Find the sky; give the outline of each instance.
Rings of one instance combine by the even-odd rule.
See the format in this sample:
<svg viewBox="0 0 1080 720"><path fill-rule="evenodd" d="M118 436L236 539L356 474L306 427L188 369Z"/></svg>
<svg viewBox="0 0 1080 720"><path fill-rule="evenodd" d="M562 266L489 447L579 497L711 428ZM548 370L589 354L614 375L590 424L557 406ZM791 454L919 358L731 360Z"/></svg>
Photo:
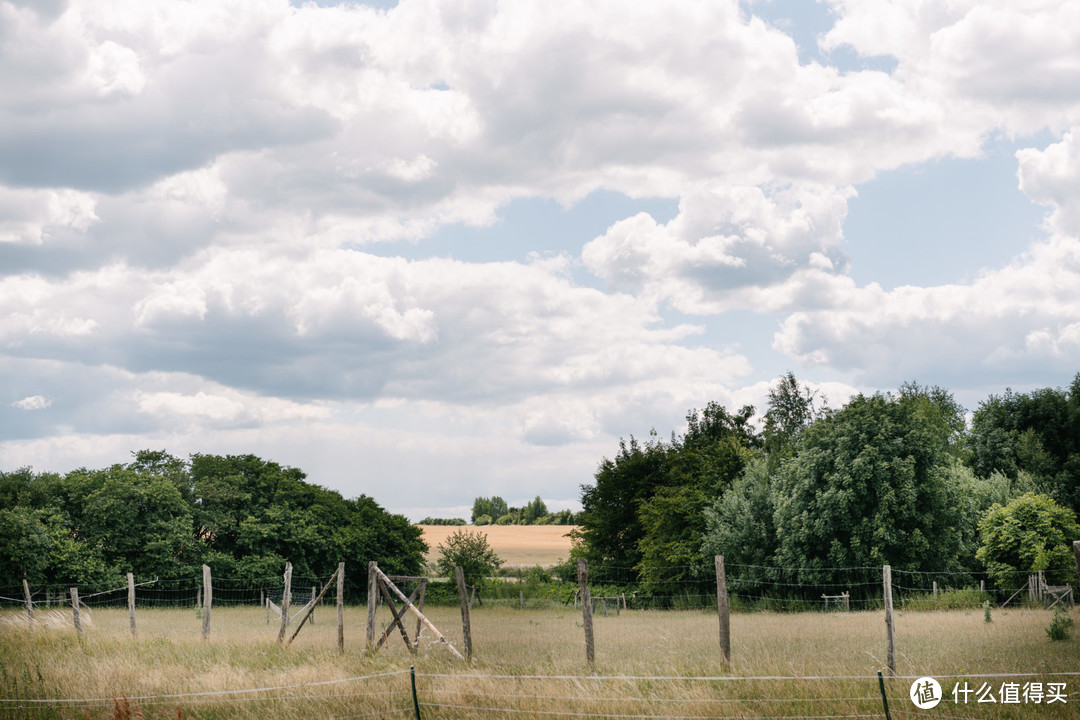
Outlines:
<svg viewBox="0 0 1080 720"><path fill-rule="evenodd" d="M306 471L309 480L352 497L363 494L408 517L466 516L475 496L501 495L513 506L540 495L551 509L577 508L581 487L624 438L682 431L687 411L713 402L764 411L769 386L788 370L838 408L854 394L893 390L906 381L946 387L970 412L991 394L1067 385L1080 367L1080 68L1080 2L1047 0L693 0L302 2L275 0L0 0L0 470L65 471L127 462L141 448L190 453L252 454Z"/></svg>

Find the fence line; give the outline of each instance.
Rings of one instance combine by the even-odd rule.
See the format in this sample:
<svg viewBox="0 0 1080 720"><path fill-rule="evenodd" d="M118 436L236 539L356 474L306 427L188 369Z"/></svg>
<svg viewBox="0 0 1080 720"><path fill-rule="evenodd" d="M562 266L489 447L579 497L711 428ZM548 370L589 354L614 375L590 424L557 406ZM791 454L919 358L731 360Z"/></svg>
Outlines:
<svg viewBox="0 0 1080 720"><path fill-rule="evenodd" d="M741 682L784 681L864 681L875 686L878 675L850 675L674 676L520 675L475 673L417 673L412 668L332 680L255 688L139 696L125 698L150 706L186 700L188 704L215 702L256 702L290 700L329 700L353 697L389 697L409 694L408 689L330 694L304 694L250 697L239 696L286 690L300 690L411 675L418 679L432 679L510 681L549 681L583 683L682 681L689 683L727 681ZM494 699L635 704L684 703L689 705L707 703L782 703L791 704L825 702L880 703L881 697L873 695L850 697L786 697L716 698L600 697L589 695L565 695L473 693L456 688L442 691L469 695L482 699ZM566 709L550 710L449 703L428 700L416 703L421 707L540 716L557 715L576 717L693 720L712 718L716 720L742 720L747 715L685 715L574 711ZM1042 677L1047 678L1080 677L1080 671L1057 672L933 674L895 676L889 681L908 681L928 675L937 679L957 679ZM18 706L64 705L68 707L112 705L117 698L0 699L0 708ZM872 713L859 712L816 714L757 714L752 717L766 720L838 720L842 718L879 718L882 714L876 710ZM366 714L333 716L339 720L395 713L411 714L412 708L386 709ZM935 713L940 717L960 720L967 717ZM895 712L902 715L919 714L897 708ZM904 701L907 697L890 697L891 700ZM1073 700L1079 693L1073 692L1066 696Z"/></svg>

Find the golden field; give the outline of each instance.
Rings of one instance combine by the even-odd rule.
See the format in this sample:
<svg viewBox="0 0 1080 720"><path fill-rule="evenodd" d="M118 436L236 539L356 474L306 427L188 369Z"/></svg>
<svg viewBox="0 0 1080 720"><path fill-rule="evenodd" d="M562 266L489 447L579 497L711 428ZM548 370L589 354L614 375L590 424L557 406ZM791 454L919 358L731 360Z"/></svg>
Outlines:
<svg viewBox="0 0 1080 720"><path fill-rule="evenodd" d="M19 611L0 611L0 695L20 703L0 703L0 718L115 718L114 696L137 697L142 718L209 718L252 720L311 720L315 718L414 717L408 667L415 666L419 704L424 718L633 716L678 718L883 717L876 673L884 664L884 626L882 612L777 614L751 613L732 615L732 663L718 657L715 614L703 611L629 611L595 619L596 664L586 664L580 614L571 608L521 611L510 607L475 608L471 616L475 651L473 665L458 661L425 630L415 655L407 651L398 633L373 657L364 656L365 607L345 608L345 654L337 654L334 607L319 608L316 626L305 628L291 648L276 643L277 620L268 625L261 607L214 608L210 639L201 640L201 624L191 608L138 610L139 636L129 636L127 609L94 609L80 638L72 628L70 610L41 611L33 629ZM1080 671L1080 641L1051 642L1044 631L1052 614L1039 610L996 611L989 625L978 610L896 614L897 669L901 676L935 675L950 693L954 674L978 687L978 673L1003 673L994 683L1056 680L1050 673ZM911 678L886 681L893 717L1059 720L1077 717L1080 676L1056 677L1067 684L1068 704L939 706L936 711L917 711L906 698ZM426 612L456 648L463 648L459 609L429 606ZM389 625L390 612L383 606L378 615L379 629ZM55 699L82 699L75 703L58 703Z"/></svg>
<svg viewBox="0 0 1080 720"><path fill-rule="evenodd" d="M460 530L486 534L489 544L504 561L504 566L550 566L569 557L571 543L567 535L575 526L534 525L530 526L439 526L421 525L424 540L430 545L426 560L433 563L438 557L438 545L454 532Z"/></svg>

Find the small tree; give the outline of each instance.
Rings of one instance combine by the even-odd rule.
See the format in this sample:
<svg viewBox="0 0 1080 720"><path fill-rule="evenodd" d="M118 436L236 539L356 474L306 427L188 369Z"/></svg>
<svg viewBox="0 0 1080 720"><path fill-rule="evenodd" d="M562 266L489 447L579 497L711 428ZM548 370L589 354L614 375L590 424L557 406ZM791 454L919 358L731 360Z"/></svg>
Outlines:
<svg viewBox="0 0 1080 720"><path fill-rule="evenodd" d="M1001 588L1015 586L1015 575L1043 570L1047 572L1058 582L1067 582L1075 578L1074 560L1070 543L1080 535L1075 514L1046 495L1027 493L1003 506L996 504L989 509L979 523L981 546L975 554Z"/></svg>
<svg viewBox="0 0 1080 720"><path fill-rule="evenodd" d="M453 578L455 566L461 566L466 584L474 584L493 573L504 563L489 545L485 533L461 530L453 532L439 547L439 557L437 564L440 574Z"/></svg>

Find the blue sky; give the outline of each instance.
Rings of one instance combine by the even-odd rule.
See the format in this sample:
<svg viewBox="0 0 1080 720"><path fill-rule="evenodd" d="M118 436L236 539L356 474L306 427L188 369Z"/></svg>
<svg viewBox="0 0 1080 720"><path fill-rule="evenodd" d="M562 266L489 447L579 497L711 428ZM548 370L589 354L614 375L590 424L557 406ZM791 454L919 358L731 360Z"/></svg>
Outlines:
<svg viewBox="0 0 1080 720"><path fill-rule="evenodd" d="M1068 384L1080 364L1080 43L1076 3L961 0L944 5L898 0L595 2L384 2L0 0L0 467L61 471L126 461L134 449L255 454L304 469L313 481L352 496L364 493L411 517L466 514L474 496L499 494L515 505L540 494L553 508L573 507L601 458L617 451L619 437L680 431L687 410L712 402L763 409L770 384L789 369L837 407L853 394L892 390L907 381L945 386L970 410L991 393Z"/></svg>

